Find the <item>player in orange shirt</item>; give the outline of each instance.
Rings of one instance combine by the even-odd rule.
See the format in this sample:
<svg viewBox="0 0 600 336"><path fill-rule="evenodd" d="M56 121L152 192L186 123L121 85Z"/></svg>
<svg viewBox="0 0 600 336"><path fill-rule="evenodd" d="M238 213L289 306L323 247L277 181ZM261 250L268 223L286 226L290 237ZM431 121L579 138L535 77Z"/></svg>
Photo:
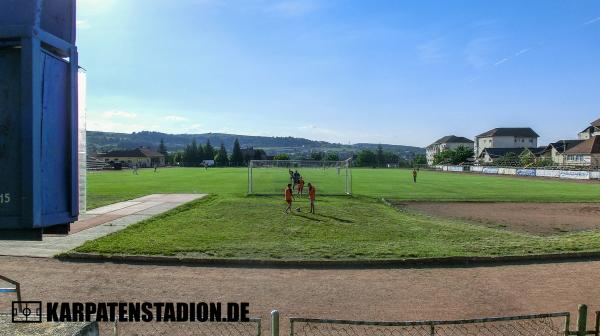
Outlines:
<svg viewBox="0 0 600 336"><path fill-rule="evenodd" d="M302 196L303 195L303 191L305 182L303 178L301 176L300 179L298 182L297 187L297 191L298 195Z"/></svg>
<svg viewBox="0 0 600 336"><path fill-rule="evenodd" d="M285 213L291 212L292 210L293 192L292 188L292 184L288 184L286 189L285 190L284 194L285 200L286 201L288 205L285 211Z"/></svg>
<svg viewBox="0 0 600 336"><path fill-rule="evenodd" d="M314 203L316 194L316 190L314 186L310 183L308 183L308 187L309 191L308 191L310 203L310 213L311 213L315 214L315 210Z"/></svg>

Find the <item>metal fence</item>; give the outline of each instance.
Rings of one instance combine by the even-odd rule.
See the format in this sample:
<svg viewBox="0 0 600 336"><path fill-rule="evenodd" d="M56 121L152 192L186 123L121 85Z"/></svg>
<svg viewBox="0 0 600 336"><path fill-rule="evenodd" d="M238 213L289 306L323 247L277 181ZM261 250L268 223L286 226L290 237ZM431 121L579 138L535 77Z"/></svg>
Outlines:
<svg viewBox="0 0 600 336"><path fill-rule="evenodd" d="M261 319L257 318L251 318L249 322L150 322L146 323L140 322L115 322L113 333L109 333L101 331L100 335L125 336L216 336L261 336Z"/></svg>
<svg viewBox="0 0 600 336"><path fill-rule="evenodd" d="M343 336L355 336L370 335L393 336L493 336L508 335L517 336L550 335L563 336L568 335L568 326L570 322L569 313L544 314L462 320L440 321L421 321L387 322L338 320L290 318L290 336L338 335Z"/></svg>
<svg viewBox="0 0 600 336"><path fill-rule="evenodd" d="M457 320L399 321L371 321L299 318L293 317L289 319L289 336L360 336L364 335L391 336L580 336L593 335L600 336L600 311L595 313L595 324L592 331L587 328L588 313L586 305L579 305L577 320L573 330L571 330L571 316L569 312ZM10 314L0 313L0 335L29 335L46 334L70 336L77 335L121 336L157 336L161 335L186 336L199 335L222 336L261 336L261 319L255 317L248 322L174 322L89 322L13 324ZM271 314L270 336L281 336L279 325L279 312L275 310Z"/></svg>

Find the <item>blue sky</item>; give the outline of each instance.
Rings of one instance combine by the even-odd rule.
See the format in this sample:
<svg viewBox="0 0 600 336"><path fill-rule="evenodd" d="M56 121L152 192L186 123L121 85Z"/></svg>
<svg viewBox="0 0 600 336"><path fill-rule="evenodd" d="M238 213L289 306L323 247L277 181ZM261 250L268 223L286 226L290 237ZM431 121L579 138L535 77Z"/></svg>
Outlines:
<svg viewBox="0 0 600 336"><path fill-rule="evenodd" d="M78 0L78 44L81 64L88 72L88 129L121 132L148 130L176 133L222 132L274 136L294 136L345 143L368 142L424 146L445 135L452 134L470 137L495 127L532 127L541 135L542 144L564 138L576 138L576 133L600 116L600 1L500 0L461 1L337 0L249 0L241 1L207 0Z"/></svg>

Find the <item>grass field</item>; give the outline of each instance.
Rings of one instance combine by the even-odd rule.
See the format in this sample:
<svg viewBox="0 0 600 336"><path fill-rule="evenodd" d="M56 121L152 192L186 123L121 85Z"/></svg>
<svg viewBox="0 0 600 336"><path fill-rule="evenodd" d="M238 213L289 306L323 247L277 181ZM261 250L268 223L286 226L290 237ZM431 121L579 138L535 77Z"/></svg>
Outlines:
<svg viewBox="0 0 600 336"><path fill-rule="evenodd" d="M390 169L352 169L353 195L404 200L441 201L508 201L531 202L600 202L600 183L582 183L552 179L541 179L420 171L418 183L413 184L410 170ZM140 170L140 175L134 175L129 171L89 172L88 177L88 209L153 193L205 193L236 196L244 196L247 191L247 168L217 169L175 168L164 168L155 174L152 169ZM316 184L318 190L330 189L339 190L341 181L333 179L319 179ZM283 171L280 184L269 180L271 190L283 190L287 181L287 172ZM334 169L328 174L335 175Z"/></svg>
<svg viewBox="0 0 600 336"><path fill-rule="evenodd" d="M289 215L283 214L282 197L246 196L247 174L246 169L161 169L157 174L145 169L137 176L127 171L90 173L88 181L88 203L93 207L152 193L195 192L211 193L209 198L191 203L165 214L132 226L122 231L85 244L77 251L116 254L186 255L213 258L291 259L389 259L407 257L479 256L516 255L571 251L600 251L600 233L590 232L542 237L501 230L397 210L380 201L381 197L405 200L434 200L564 202L600 201L600 185L593 183L579 183L554 180L541 180L421 171L418 184L412 184L410 170L353 169L353 197L331 196L318 198L316 215L306 214L308 203L304 198L296 204L305 211ZM316 188L337 188L339 181L321 180ZM288 182L284 175L281 188Z"/></svg>

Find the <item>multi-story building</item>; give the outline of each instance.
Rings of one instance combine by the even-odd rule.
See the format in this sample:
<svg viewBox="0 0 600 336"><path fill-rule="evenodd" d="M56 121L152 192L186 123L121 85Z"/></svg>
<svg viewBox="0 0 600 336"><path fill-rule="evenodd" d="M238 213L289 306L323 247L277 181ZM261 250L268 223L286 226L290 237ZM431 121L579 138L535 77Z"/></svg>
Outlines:
<svg viewBox="0 0 600 336"><path fill-rule="evenodd" d="M452 135L448 135L450 136L445 136L439 139L430 145L426 147L426 157L428 165L433 165L435 155L447 149L455 149L460 146L463 146L472 149L474 142L468 138Z"/></svg>
<svg viewBox="0 0 600 336"><path fill-rule="evenodd" d="M475 136L475 157L479 158L485 148L503 149L526 148L536 148L539 135L530 128L496 128Z"/></svg>

